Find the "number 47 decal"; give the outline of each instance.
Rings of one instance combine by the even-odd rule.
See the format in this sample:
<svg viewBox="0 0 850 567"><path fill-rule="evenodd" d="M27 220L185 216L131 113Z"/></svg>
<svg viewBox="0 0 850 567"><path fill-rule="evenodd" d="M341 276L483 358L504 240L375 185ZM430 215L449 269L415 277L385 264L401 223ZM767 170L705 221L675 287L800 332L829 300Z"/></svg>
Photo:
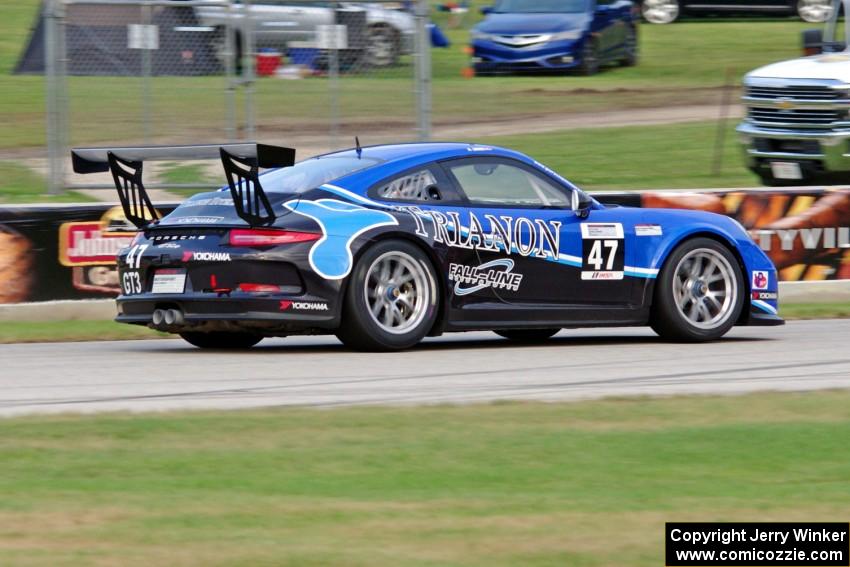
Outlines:
<svg viewBox="0 0 850 567"><path fill-rule="evenodd" d="M616 254L619 247L619 240L594 240L590 252L587 259L589 264L592 265L594 270L601 270L603 263L603 257L602 253L603 247L608 250L607 257L607 261L605 267L606 270L613 270L615 263Z"/></svg>
<svg viewBox="0 0 850 567"><path fill-rule="evenodd" d="M624 234L622 224L618 223L581 223L582 243L582 266L581 279L586 280L622 280L624 276L625 255L624 250Z"/></svg>

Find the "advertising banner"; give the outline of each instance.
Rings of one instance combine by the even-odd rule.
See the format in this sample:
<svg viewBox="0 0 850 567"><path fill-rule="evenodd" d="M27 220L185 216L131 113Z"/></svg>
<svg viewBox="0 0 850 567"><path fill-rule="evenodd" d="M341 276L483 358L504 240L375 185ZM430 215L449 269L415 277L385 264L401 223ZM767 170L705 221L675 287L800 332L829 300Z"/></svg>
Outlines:
<svg viewBox="0 0 850 567"><path fill-rule="evenodd" d="M102 204L62 206L0 206L0 303L12 303L66 299L86 299L115 297L120 292L115 257L118 251L129 244L135 235L136 229L126 221L120 207ZM174 208L170 206L158 207L162 214Z"/></svg>

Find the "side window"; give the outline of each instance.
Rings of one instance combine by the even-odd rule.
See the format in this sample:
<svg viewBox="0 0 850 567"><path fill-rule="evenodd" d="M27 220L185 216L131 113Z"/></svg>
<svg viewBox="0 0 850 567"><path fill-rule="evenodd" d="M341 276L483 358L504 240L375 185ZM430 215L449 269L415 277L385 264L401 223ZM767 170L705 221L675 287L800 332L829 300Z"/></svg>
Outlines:
<svg viewBox="0 0 850 567"><path fill-rule="evenodd" d="M544 178L522 168L501 161L478 158L473 161L465 160L446 164L472 205L499 205L533 207L538 206L560 207L569 208L569 200L566 193Z"/></svg>
<svg viewBox="0 0 850 567"><path fill-rule="evenodd" d="M437 181L432 173L429 169L425 169L416 171L395 179L384 185L379 186L376 191L376 195L380 198L395 200L414 201L424 201L435 200L433 195L429 195L428 188L436 185Z"/></svg>

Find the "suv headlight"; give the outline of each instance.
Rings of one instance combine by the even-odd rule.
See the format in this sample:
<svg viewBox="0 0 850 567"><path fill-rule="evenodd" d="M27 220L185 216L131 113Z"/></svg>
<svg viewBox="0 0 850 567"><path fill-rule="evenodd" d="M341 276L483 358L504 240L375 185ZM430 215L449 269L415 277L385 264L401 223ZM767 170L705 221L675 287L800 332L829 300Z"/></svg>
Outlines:
<svg viewBox="0 0 850 567"><path fill-rule="evenodd" d="M551 41L564 40L572 40L579 39L583 33L579 30L571 30L569 31L560 32L552 34L549 40Z"/></svg>
<svg viewBox="0 0 850 567"><path fill-rule="evenodd" d="M470 35L472 40L488 40L492 38L492 34L485 33L474 30L472 30Z"/></svg>

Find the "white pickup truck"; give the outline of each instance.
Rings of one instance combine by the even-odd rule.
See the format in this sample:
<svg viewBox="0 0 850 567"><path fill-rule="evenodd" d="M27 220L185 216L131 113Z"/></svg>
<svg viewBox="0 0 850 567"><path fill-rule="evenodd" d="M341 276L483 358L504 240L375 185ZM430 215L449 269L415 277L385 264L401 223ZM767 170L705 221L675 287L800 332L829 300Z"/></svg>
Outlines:
<svg viewBox="0 0 850 567"><path fill-rule="evenodd" d="M746 117L736 129L744 147L748 166L767 185L806 185L816 183L850 184L850 53L850 22L843 17L850 6L850 0L835 0L835 6L824 30L806 30L803 35L804 57L771 64L749 72L744 78L743 102L746 108Z"/></svg>

